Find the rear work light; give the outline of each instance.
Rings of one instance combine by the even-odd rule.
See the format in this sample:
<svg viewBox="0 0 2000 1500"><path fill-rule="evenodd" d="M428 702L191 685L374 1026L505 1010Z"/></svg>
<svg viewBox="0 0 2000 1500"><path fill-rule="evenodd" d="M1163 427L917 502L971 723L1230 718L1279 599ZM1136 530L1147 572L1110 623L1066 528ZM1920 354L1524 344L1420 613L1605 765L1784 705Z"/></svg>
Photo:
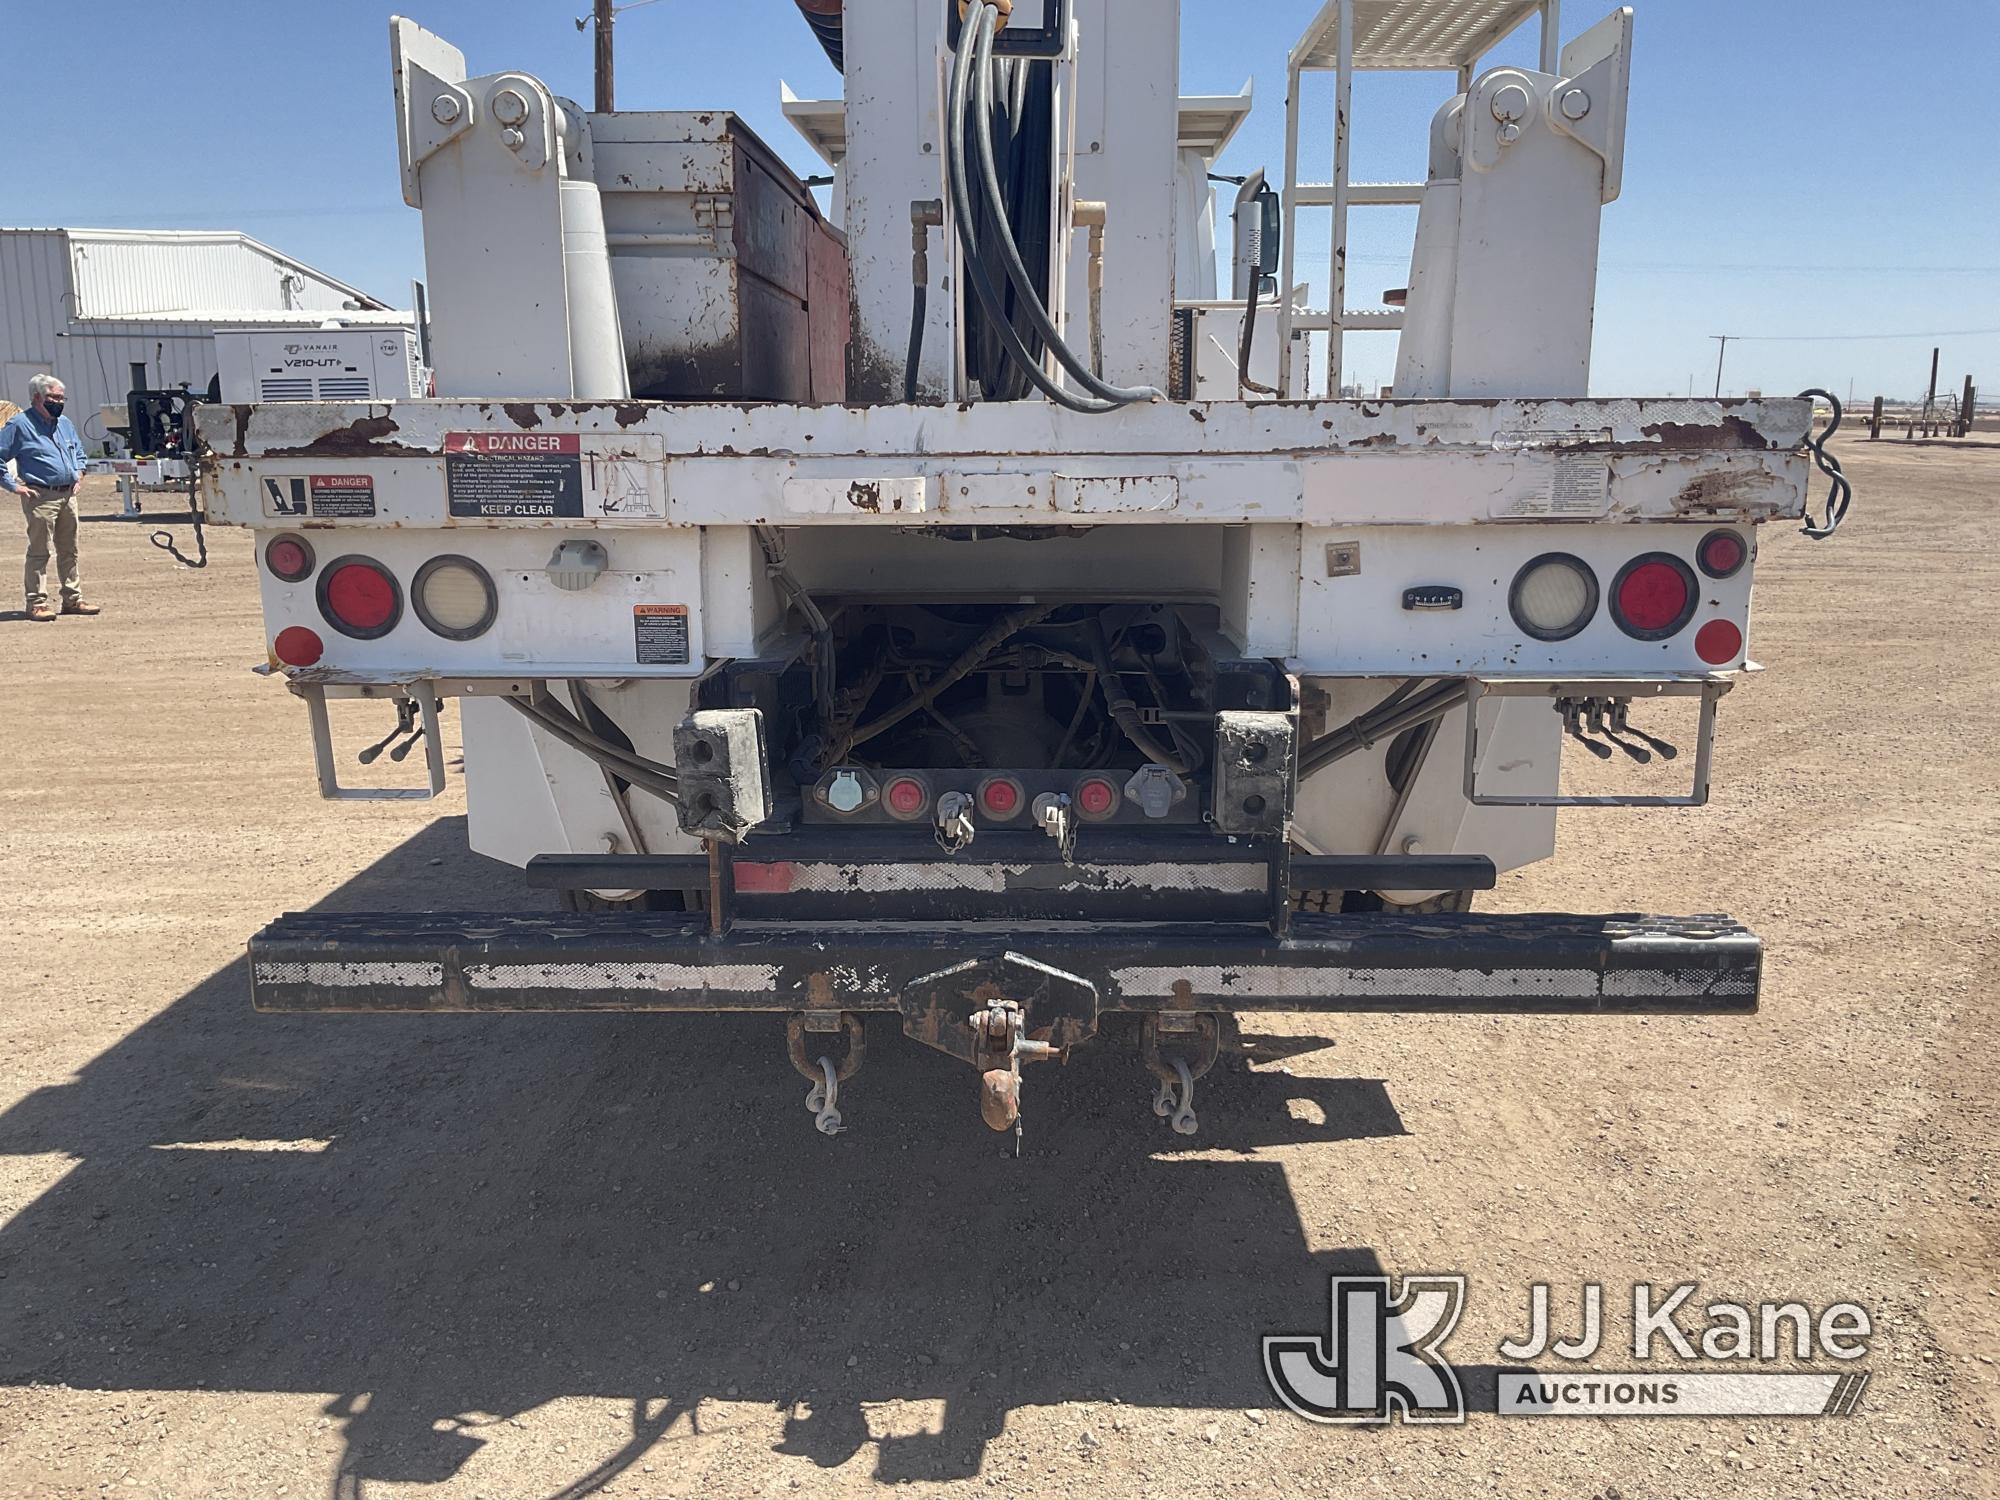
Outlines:
<svg viewBox="0 0 2000 1500"><path fill-rule="evenodd" d="M1684 560L1667 553L1656 552L1642 555L1627 563L1615 577L1611 591L1611 616L1625 634L1641 641L1661 641L1679 633L1691 620L1699 604L1699 585L1692 568Z"/></svg>
<svg viewBox="0 0 2000 1500"><path fill-rule="evenodd" d="M1025 805L1025 793L1020 783L1009 777L995 777L987 780L979 787L978 798L980 807L989 818L998 821L1007 821L1018 815Z"/></svg>
<svg viewBox="0 0 2000 1500"><path fill-rule="evenodd" d="M1706 535L1697 548L1696 559L1701 571L1710 578L1720 580L1732 577L1743 567L1749 556L1749 546L1738 533L1726 530L1717 530Z"/></svg>
<svg viewBox="0 0 2000 1500"><path fill-rule="evenodd" d="M883 795L883 807L892 817L906 821L913 821L923 817L930 807L930 791L923 781L911 776L898 776L889 781Z"/></svg>
<svg viewBox="0 0 2000 1500"><path fill-rule="evenodd" d="M1596 615L1600 599L1599 584L1593 570L1579 558L1565 553L1548 553L1531 560L1517 573L1510 592L1509 604L1514 623L1535 639L1554 642L1570 639L1584 630Z"/></svg>
<svg viewBox="0 0 2000 1500"><path fill-rule="evenodd" d="M309 543L303 537L287 534L273 538L265 549L264 558L267 570L279 580L288 583L299 583L311 574L315 565L314 553Z"/></svg>
<svg viewBox="0 0 2000 1500"><path fill-rule="evenodd" d="M490 575L476 562L463 556L445 555L431 559L420 568L413 581L411 592L414 611L428 629L447 640L468 641L483 635L493 624L498 614L498 594Z"/></svg>
<svg viewBox="0 0 2000 1500"><path fill-rule="evenodd" d="M321 571L317 594L321 614L336 631L353 639L372 640L389 634L400 620L403 606L400 586L384 566L367 557L349 556L333 560Z"/></svg>
<svg viewBox="0 0 2000 1500"><path fill-rule="evenodd" d="M324 647L321 637L311 629L300 626L290 626L280 631L273 643L272 650L279 662L286 666L300 668L316 665L323 657Z"/></svg>

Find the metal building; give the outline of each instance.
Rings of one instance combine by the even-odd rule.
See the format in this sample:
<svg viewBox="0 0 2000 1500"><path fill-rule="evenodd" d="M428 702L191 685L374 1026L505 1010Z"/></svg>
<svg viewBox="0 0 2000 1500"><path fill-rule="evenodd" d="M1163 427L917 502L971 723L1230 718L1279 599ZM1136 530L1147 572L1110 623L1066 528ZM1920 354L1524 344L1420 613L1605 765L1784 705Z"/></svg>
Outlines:
<svg viewBox="0 0 2000 1500"><path fill-rule="evenodd" d="M66 382L73 419L91 451L98 451L106 435L101 407L123 407L129 390L190 384L204 390L218 371L213 335L222 328L318 327L329 321L409 327L413 317L239 232L0 228L0 397L22 404L31 375L50 370Z"/></svg>

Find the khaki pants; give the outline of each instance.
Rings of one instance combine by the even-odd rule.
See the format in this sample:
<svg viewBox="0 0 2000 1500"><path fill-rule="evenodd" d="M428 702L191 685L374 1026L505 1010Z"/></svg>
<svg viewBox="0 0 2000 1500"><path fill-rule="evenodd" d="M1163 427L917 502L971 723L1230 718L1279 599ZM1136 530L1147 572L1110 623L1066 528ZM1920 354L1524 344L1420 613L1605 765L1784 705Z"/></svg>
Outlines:
<svg viewBox="0 0 2000 1500"><path fill-rule="evenodd" d="M30 608L48 601L43 582L53 543L62 598L67 603L81 598L78 556L78 521L74 486L37 490L24 487L20 499L28 534L24 579L26 602Z"/></svg>

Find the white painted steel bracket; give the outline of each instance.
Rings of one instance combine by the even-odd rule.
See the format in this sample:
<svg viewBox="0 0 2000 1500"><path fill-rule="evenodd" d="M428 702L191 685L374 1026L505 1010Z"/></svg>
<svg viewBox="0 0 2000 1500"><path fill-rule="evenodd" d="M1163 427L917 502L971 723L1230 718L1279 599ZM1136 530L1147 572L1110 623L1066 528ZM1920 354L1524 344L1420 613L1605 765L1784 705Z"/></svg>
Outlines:
<svg viewBox="0 0 2000 1500"><path fill-rule="evenodd" d="M1713 748L1718 700L1735 686L1735 677L1720 674L1702 677L1638 680L1628 678L1468 680L1463 791L1468 801L1477 806L1525 808L1656 808L1705 806L1709 799ZM1694 755L1692 790L1686 795L1500 795L1479 792L1476 784L1479 752L1478 704L1483 697L1547 697L1553 703L1564 698L1658 698L1699 696L1700 712Z"/></svg>

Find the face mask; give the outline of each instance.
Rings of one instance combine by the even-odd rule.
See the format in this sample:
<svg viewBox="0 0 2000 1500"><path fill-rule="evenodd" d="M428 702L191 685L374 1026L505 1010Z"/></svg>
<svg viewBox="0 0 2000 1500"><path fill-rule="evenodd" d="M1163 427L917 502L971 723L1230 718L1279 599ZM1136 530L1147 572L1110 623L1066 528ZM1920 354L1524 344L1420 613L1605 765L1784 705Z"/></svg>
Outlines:
<svg viewBox="0 0 2000 1500"><path fill-rule="evenodd" d="M44 408L48 416L53 420L61 416L65 408L65 400L61 398L44 398Z"/></svg>

